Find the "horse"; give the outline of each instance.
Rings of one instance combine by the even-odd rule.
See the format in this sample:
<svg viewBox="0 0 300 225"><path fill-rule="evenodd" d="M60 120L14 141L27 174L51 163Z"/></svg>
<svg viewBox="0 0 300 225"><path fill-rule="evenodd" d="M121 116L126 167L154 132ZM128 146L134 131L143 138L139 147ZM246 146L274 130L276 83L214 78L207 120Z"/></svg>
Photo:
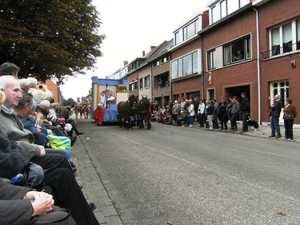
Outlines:
<svg viewBox="0 0 300 225"><path fill-rule="evenodd" d="M132 96L129 96L127 101L120 101L117 106L119 118L119 126L122 127L124 123L124 126L125 128L127 123L127 127L128 131L130 129L131 131L132 127L131 118L135 118L136 113L136 109L138 100L138 96L130 95Z"/></svg>
<svg viewBox="0 0 300 225"><path fill-rule="evenodd" d="M137 109L137 114L139 129L144 129L144 121L147 128L148 130L151 129L151 122L150 124L151 118L151 104L149 100L146 96L142 96L142 99L138 102Z"/></svg>

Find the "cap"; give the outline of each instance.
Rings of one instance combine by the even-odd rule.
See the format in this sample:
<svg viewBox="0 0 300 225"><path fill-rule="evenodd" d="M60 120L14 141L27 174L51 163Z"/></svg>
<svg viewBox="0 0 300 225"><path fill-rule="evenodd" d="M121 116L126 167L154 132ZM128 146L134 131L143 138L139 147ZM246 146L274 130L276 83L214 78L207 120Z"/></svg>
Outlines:
<svg viewBox="0 0 300 225"><path fill-rule="evenodd" d="M244 92L243 92L240 94L245 96L248 95Z"/></svg>
<svg viewBox="0 0 300 225"><path fill-rule="evenodd" d="M173 102L178 103L178 101L176 100Z"/></svg>

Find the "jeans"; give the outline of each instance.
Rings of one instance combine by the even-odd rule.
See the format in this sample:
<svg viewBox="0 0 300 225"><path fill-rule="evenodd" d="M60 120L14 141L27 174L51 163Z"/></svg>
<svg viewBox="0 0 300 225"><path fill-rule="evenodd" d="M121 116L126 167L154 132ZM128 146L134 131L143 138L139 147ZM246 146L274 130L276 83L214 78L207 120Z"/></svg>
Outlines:
<svg viewBox="0 0 300 225"><path fill-rule="evenodd" d="M188 123L191 125L195 124L194 123L194 116L188 116Z"/></svg>
<svg viewBox="0 0 300 225"><path fill-rule="evenodd" d="M290 139L293 140L293 126L294 120L290 119L292 120L284 120L285 133L285 137L286 139Z"/></svg>
<svg viewBox="0 0 300 225"><path fill-rule="evenodd" d="M276 132L278 136L281 136L279 124L279 117L273 116L271 118L271 136L275 136L275 132Z"/></svg>
<svg viewBox="0 0 300 225"><path fill-rule="evenodd" d="M231 130L237 130L237 122L236 124L237 118L237 114L232 114L231 117Z"/></svg>
<svg viewBox="0 0 300 225"><path fill-rule="evenodd" d="M244 131L248 131L247 116L247 112L241 112L242 120L242 130Z"/></svg>

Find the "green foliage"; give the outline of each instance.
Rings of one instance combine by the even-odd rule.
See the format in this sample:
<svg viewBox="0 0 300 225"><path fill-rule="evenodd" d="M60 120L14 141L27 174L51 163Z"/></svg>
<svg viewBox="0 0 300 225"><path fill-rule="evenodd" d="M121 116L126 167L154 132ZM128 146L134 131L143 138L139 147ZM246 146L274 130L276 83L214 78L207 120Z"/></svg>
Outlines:
<svg viewBox="0 0 300 225"><path fill-rule="evenodd" d="M76 101L75 103L74 99L70 98L67 100L63 100L62 104L63 106L67 106L74 107L76 105Z"/></svg>
<svg viewBox="0 0 300 225"><path fill-rule="evenodd" d="M91 0L71 0L67 1L57 0L2 0L0 12L0 64L9 61L15 64L21 68L19 75L21 77L26 77L30 74L40 80L44 80L56 77L62 84L64 78L70 76L76 76L76 74L84 74L84 70L89 70L93 69L97 57L101 56L100 46L106 35L99 35L98 32L101 22L95 7L91 4Z"/></svg>

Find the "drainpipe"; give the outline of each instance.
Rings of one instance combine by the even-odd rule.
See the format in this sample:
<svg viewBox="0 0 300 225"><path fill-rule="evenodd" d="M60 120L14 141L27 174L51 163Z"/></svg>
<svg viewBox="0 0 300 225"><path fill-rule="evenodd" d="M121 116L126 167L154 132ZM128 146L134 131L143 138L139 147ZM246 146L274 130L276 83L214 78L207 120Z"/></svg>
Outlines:
<svg viewBox="0 0 300 225"><path fill-rule="evenodd" d="M201 50L200 55L201 59L201 63L200 63L202 71L201 69L201 91L202 99L204 99L204 72L203 57L203 43L202 36L200 36L200 46Z"/></svg>
<svg viewBox="0 0 300 225"><path fill-rule="evenodd" d="M260 42L259 35L260 37L259 28L259 13L257 9L256 8L252 8L255 10L256 14L256 31L257 37L256 35L257 41L257 69L258 93L258 122L261 126L261 80L260 63L260 47L259 40Z"/></svg>

